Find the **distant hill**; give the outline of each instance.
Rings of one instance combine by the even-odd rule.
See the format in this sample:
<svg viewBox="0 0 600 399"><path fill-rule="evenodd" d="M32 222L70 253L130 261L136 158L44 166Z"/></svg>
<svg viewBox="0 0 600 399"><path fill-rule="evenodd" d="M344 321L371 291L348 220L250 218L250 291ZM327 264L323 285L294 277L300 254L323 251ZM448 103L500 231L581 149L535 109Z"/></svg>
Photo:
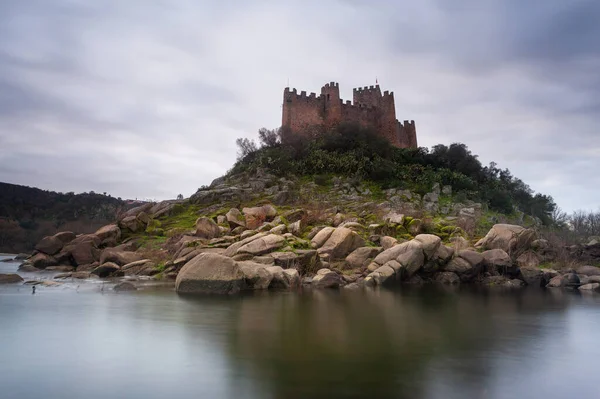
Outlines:
<svg viewBox="0 0 600 399"><path fill-rule="evenodd" d="M30 251L36 243L44 236L53 234L59 231L70 230L77 233L87 233L115 220L118 213L128 207L127 203L119 198L115 198L109 195L91 192L78 194L72 192L62 193L24 186L5 183L0 183L0 252L17 252Z"/></svg>

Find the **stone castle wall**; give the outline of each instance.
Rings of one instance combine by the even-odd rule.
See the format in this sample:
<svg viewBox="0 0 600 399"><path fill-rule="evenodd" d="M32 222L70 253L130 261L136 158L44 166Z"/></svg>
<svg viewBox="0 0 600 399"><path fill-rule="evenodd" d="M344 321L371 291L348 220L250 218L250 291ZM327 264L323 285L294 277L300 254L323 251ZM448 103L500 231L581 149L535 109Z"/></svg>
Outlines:
<svg viewBox="0 0 600 399"><path fill-rule="evenodd" d="M382 94L379 85L353 89L353 101L343 101L340 97L338 83L331 82L321 87L321 93L318 97L315 93L308 94L303 90L299 95L296 89L285 88L282 116L282 126L287 134L309 138L314 134L315 128L328 128L342 122L356 123L362 126L373 129L377 135L386 139L393 145L403 148L417 148L416 128L414 121L405 121L401 124L396 118L394 97L393 93L386 91Z"/></svg>

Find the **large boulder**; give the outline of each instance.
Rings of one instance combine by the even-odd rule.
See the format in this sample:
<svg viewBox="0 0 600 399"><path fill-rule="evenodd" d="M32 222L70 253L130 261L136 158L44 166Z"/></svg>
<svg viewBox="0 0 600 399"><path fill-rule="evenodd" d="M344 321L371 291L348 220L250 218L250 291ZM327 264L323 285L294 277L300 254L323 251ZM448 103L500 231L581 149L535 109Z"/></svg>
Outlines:
<svg viewBox="0 0 600 399"><path fill-rule="evenodd" d="M225 256L232 257L236 255L238 250L245 245L255 240L257 240L267 236L267 233L262 232L248 236L244 238L240 241L232 244L224 251L223 255Z"/></svg>
<svg viewBox="0 0 600 399"><path fill-rule="evenodd" d="M514 273L518 270L513 266L513 262L507 252L499 248L485 251L481 254L484 260L484 265L487 272L494 274L498 273L503 274Z"/></svg>
<svg viewBox="0 0 600 399"><path fill-rule="evenodd" d="M480 271L465 259L461 257L455 257L444 267L444 271L448 272L452 272L458 275L461 281L466 283L473 281Z"/></svg>
<svg viewBox="0 0 600 399"><path fill-rule="evenodd" d="M195 236L206 239L212 239L220 236L221 232L218 225L211 219L206 217L201 217L196 220L195 227L196 225L196 231Z"/></svg>
<svg viewBox="0 0 600 399"><path fill-rule="evenodd" d="M315 288L338 288L344 284L343 278L338 274L328 269L320 269L317 273L312 279L311 286Z"/></svg>
<svg viewBox="0 0 600 399"><path fill-rule="evenodd" d="M311 244L312 248L318 248L322 247L325 243L331 236L335 229L334 227L325 227L317 232L311 240Z"/></svg>
<svg viewBox="0 0 600 399"><path fill-rule="evenodd" d="M440 245L436 251L431 258L427 260L420 271L421 274L429 275L438 271L442 269L452 258L454 254L454 248L444 245Z"/></svg>
<svg viewBox="0 0 600 399"><path fill-rule="evenodd" d="M517 257L516 262L517 266L521 267L519 268L526 267L533 267L537 268L538 267L540 263L540 259L538 255L534 252L532 251L526 251Z"/></svg>
<svg viewBox="0 0 600 399"><path fill-rule="evenodd" d="M587 283L589 284L582 285L577 288L581 291L592 292L590 291L600 292L600 283Z"/></svg>
<svg viewBox="0 0 600 399"><path fill-rule="evenodd" d="M256 290L261 290L268 289L270 284L273 279L273 274L267 270L267 268L264 264L260 264L255 262L247 261L238 262L239 267L242 272L244 276L245 284L247 289Z"/></svg>
<svg viewBox="0 0 600 399"><path fill-rule="evenodd" d="M79 266L93 263L99 259L100 251L98 247L102 241L94 234L79 235L73 240L63 247L62 251L57 255L57 259L62 262L63 261L68 260L75 265Z"/></svg>
<svg viewBox="0 0 600 399"><path fill-rule="evenodd" d="M535 231L517 225L503 224L495 224L485 236L475 244L476 248L481 248L486 250L493 249L501 249L510 254L520 253L530 248L532 242L537 238Z"/></svg>
<svg viewBox="0 0 600 399"><path fill-rule="evenodd" d="M145 230L146 227L142 221L135 216L127 216L125 217L119 221L118 226L123 229L134 233Z"/></svg>
<svg viewBox="0 0 600 399"><path fill-rule="evenodd" d="M371 260L382 251L382 247L360 247L355 250L348 255L345 259L345 261L349 268L356 269L361 269L367 267Z"/></svg>
<svg viewBox="0 0 600 399"><path fill-rule="evenodd" d="M210 253L202 253L194 258L185 265L183 267L177 276L176 283L176 291L181 294L233 294L238 292L245 287L245 277L238 264L232 259L222 255Z"/></svg>
<svg viewBox="0 0 600 399"><path fill-rule="evenodd" d="M134 275L150 275L154 274L157 270L156 269L156 264L148 259L144 259L135 261L122 265L120 270L123 274L127 276Z"/></svg>
<svg viewBox="0 0 600 399"><path fill-rule="evenodd" d="M246 222L244 217L240 211L236 208L231 208L227 213L225 216L227 221L232 229L238 227L246 227Z"/></svg>
<svg viewBox="0 0 600 399"><path fill-rule="evenodd" d="M53 266L58 264L57 260L53 257L44 253L39 252L35 255L28 260L28 261L31 265L37 269L44 269L50 266Z"/></svg>
<svg viewBox="0 0 600 399"><path fill-rule="evenodd" d="M536 287L540 287L544 285L544 278L543 280L544 275L543 271L537 267L533 266L520 267L520 279L526 282L530 286Z"/></svg>
<svg viewBox="0 0 600 399"><path fill-rule="evenodd" d="M397 279L396 272L393 268L386 264L386 265L381 266L371 273L365 278L365 284L369 285L373 284L378 285L390 284Z"/></svg>
<svg viewBox="0 0 600 399"><path fill-rule="evenodd" d="M321 256L326 254L332 259L343 259L351 252L360 247L364 246L365 243L361 236L352 230L344 227L340 227L335 229L327 240L318 250L318 252Z"/></svg>
<svg viewBox="0 0 600 399"><path fill-rule="evenodd" d="M461 279L460 278L456 273L452 272L440 272L435 275L435 281L441 284L450 285L456 285L460 284Z"/></svg>
<svg viewBox="0 0 600 399"><path fill-rule="evenodd" d="M92 274L96 275L101 278L107 277L116 273L119 272L120 268L118 265L112 262L107 262L95 268L91 273Z"/></svg>
<svg viewBox="0 0 600 399"><path fill-rule="evenodd" d="M577 274L591 276L600 276L600 269L599 267L591 266L587 265L589 266L582 266L576 269L577 273Z"/></svg>
<svg viewBox="0 0 600 399"><path fill-rule="evenodd" d="M46 236L36 244L35 249L38 251L48 255L54 255L58 253L64 246L64 242L55 236Z"/></svg>
<svg viewBox="0 0 600 399"><path fill-rule="evenodd" d="M272 280L269 286L270 289L291 289L296 288L300 286L301 282L298 272L294 269L285 269L285 270L278 266L269 266L265 268L272 276Z"/></svg>
<svg viewBox="0 0 600 399"><path fill-rule="evenodd" d="M23 281L23 278L21 277L17 274L13 273L8 273L10 274L0 274L0 284L8 284L19 283Z"/></svg>
<svg viewBox="0 0 600 399"><path fill-rule="evenodd" d="M397 245L378 254L373 261L374 264L381 266L392 260L395 260L404 267L406 277L409 278L423 266L425 262L425 256L423 250L423 246L421 242L416 240L413 240ZM375 266L370 265L368 269L375 270Z"/></svg>
<svg viewBox="0 0 600 399"><path fill-rule="evenodd" d="M462 250L458 251L457 255L461 258L465 260L475 269L478 274L481 270L484 263L484 257L479 253L475 251L469 250Z"/></svg>
<svg viewBox="0 0 600 399"><path fill-rule="evenodd" d="M413 240L420 242L422 246L424 254L426 259L430 259L435 253L441 245L441 238L437 236L430 234L418 234Z"/></svg>
<svg viewBox="0 0 600 399"><path fill-rule="evenodd" d="M249 229L256 229L261 226L264 222L273 220L277 214L276 209L271 205L263 205L265 206L247 208L243 208L242 212L245 218L245 226Z"/></svg>
<svg viewBox="0 0 600 399"><path fill-rule="evenodd" d="M269 235L256 239L242 246L237 250L237 254L247 253L255 256L264 254L272 252L280 248L287 243L286 239L282 235L270 234Z"/></svg>
<svg viewBox="0 0 600 399"><path fill-rule="evenodd" d="M64 244L66 244L72 241L76 238L76 234L70 231L64 231L55 234L54 237L58 238Z"/></svg>
<svg viewBox="0 0 600 399"><path fill-rule="evenodd" d="M120 266L123 266L133 262L138 261L142 259L141 255L135 252L131 251L122 251L115 248L107 248L102 251L99 260L101 264L108 262L112 262Z"/></svg>
<svg viewBox="0 0 600 399"><path fill-rule="evenodd" d="M380 244L384 251L398 244L398 240L396 238L389 236L384 236L380 238Z"/></svg>
<svg viewBox="0 0 600 399"><path fill-rule="evenodd" d="M99 229L94 233L101 241L100 246L115 246L121 238L121 229L115 224L113 224L104 226Z"/></svg>

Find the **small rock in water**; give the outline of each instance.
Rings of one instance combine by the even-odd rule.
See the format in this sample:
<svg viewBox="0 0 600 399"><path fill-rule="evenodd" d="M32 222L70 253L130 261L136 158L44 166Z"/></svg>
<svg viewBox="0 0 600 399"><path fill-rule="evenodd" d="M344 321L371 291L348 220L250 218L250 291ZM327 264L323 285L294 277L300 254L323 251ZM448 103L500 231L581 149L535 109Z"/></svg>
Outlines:
<svg viewBox="0 0 600 399"><path fill-rule="evenodd" d="M138 289L132 284L132 283L124 281L115 285L113 289L115 291L134 291Z"/></svg>

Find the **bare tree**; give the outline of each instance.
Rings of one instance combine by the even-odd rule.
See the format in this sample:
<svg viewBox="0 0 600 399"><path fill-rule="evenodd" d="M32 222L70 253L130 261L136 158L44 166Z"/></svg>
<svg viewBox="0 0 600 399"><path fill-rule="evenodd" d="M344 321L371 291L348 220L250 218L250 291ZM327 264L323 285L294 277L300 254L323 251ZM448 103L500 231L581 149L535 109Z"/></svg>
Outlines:
<svg viewBox="0 0 600 399"><path fill-rule="evenodd" d="M273 147L280 143L281 143L281 129L274 129L270 130L265 128L260 128L258 134L259 132L259 140L261 147Z"/></svg>
<svg viewBox="0 0 600 399"><path fill-rule="evenodd" d="M238 151L237 156L238 160L240 160L244 158L250 154L255 152L257 149L256 143L254 141L247 138L239 138L236 140L236 144L238 147Z"/></svg>

